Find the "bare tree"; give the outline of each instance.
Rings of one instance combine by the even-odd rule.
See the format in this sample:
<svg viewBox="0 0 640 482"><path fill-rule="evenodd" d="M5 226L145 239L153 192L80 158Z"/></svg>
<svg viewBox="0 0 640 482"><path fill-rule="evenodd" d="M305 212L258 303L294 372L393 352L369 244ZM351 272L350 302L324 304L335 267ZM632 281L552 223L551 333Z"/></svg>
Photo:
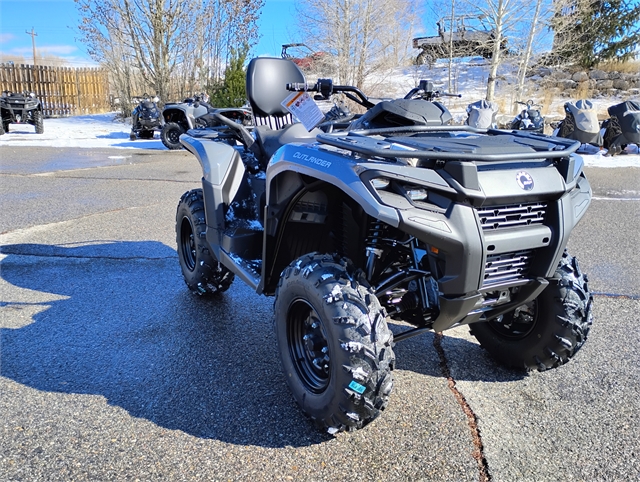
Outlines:
<svg viewBox="0 0 640 482"><path fill-rule="evenodd" d="M131 78L141 78L144 85L159 95L163 102L175 97L182 97L188 92L205 89L211 78L218 79L233 47L245 44L254 45L258 38L257 21L264 0L75 0L81 16L80 32L92 58L108 66L117 85L119 96L131 97Z"/></svg>
<svg viewBox="0 0 640 482"><path fill-rule="evenodd" d="M516 101L522 101L522 95L524 92L524 87L526 72L531 60L533 51L534 43L537 34L543 27L543 23L541 19L543 13L545 0L536 0L533 14L531 18L525 47L520 59L516 89Z"/></svg>
<svg viewBox="0 0 640 482"><path fill-rule="evenodd" d="M486 0L481 4L474 4L470 6L481 14L492 29L493 33L493 37L491 41L491 60L487 82L487 88L486 99L490 101L494 100L498 68L501 64L504 48L507 42L510 33L518 23L522 21L526 13L521 0Z"/></svg>
<svg viewBox="0 0 640 482"><path fill-rule="evenodd" d="M399 0L304 0L298 6L298 17L303 41L316 50L327 52L334 60L337 80L341 83L354 85L361 88L369 75L383 67L394 66L406 59L413 26L415 25L417 8L415 2Z"/></svg>

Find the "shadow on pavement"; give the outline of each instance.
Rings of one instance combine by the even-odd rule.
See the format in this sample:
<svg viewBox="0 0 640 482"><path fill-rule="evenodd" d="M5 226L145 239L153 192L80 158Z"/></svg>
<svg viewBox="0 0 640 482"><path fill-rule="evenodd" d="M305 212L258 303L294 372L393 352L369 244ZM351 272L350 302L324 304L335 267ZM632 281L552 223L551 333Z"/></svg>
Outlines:
<svg viewBox="0 0 640 482"><path fill-rule="evenodd" d="M6 256L0 263L0 272L4 281L25 289L64 297L40 303L22 326L0 329L0 375L41 391L104 396L110 405L121 407L133 416L146 419L164 428L182 431L197 437L216 439L233 444L269 447L304 446L321 443L332 438L318 431L297 407L284 380L273 331L272 299L259 296L237 279L229 291L212 299L200 298L190 293L184 285L174 250L159 242L115 242L99 241L93 244L73 245L20 244L1 246L0 251ZM516 373L497 370L478 346L463 339L445 337L447 353L463 352L468 365L457 367L456 378L506 381L522 377ZM439 378L443 376L433 344L434 333L427 333L396 345L397 368ZM33 304L5 300L0 303L0 311L17 315L24 308L34 309Z"/></svg>
<svg viewBox="0 0 640 482"><path fill-rule="evenodd" d="M192 295L184 286L174 250L158 242L112 242L73 247L24 244L1 246L0 251L7 256L0 262L0 272L4 281L29 290L60 295L65 298L37 304L34 315L26 317L28 324L15 328L0 328L0 375L41 391L103 396L110 405L121 407L133 416L146 419L164 428L182 431L197 437L216 439L233 444L269 447L304 446L320 443L331 438L315 429L296 406L286 385L276 351L272 323L272 299L257 296L238 279L224 295L209 300ZM33 304L5 300L0 302L0 310L16 317L22 309L34 310Z"/></svg>

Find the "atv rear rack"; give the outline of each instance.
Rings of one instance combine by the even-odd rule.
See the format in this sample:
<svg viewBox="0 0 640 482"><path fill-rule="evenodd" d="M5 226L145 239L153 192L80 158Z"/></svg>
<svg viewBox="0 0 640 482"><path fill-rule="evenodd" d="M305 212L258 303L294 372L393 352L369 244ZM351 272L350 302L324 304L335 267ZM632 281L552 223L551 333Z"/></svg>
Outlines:
<svg viewBox="0 0 640 482"><path fill-rule="evenodd" d="M552 137L540 134L520 131L510 131L494 129L479 129L468 126L414 126L351 131L346 133L319 134L316 138L319 142L368 156L391 159L396 158L414 158L424 160L513 161L567 158L581 146L579 141ZM473 134L485 134L481 138Z"/></svg>

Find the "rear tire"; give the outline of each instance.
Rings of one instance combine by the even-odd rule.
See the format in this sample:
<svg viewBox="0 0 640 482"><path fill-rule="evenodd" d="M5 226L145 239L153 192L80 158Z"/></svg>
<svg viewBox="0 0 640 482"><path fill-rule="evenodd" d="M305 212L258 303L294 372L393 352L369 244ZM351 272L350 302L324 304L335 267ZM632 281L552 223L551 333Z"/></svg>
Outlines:
<svg viewBox="0 0 640 482"><path fill-rule="evenodd" d="M393 351L393 336L386 323L386 314L365 279L363 273L345 260L336 256L308 254L291 263L283 272L275 297L275 330L280 356L287 382L298 405L318 426L332 434L341 431L361 428L376 418L386 406L393 386L392 370L395 362Z"/></svg>
<svg viewBox="0 0 640 482"><path fill-rule="evenodd" d="M197 189L184 193L177 207L176 220L176 231L177 251L184 280L190 290L202 296L207 296L226 291L234 280L234 275L216 259L205 239L206 227L204 208L203 193L201 189Z"/></svg>
<svg viewBox="0 0 640 482"><path fill-rule="evenodd" d="M509 313L487 322L470 324L470 332L495 359L508 367L542 371L560 366L570 360L585 342L592 323L592 310L593 298L588 288L586 276L582 274L577 261L565 251L553 279L549 280L549 285L535 300Z"/></svg>
<svg viewBox="0 0 640 482"><path fill-rule="evenodd" d="M170 150L177 150L183 148L179 140L180 135L184 133L185 129L179 124L174 122L166 123L162 130L160 135L162 143Z"/></svg>
<svg viewBox="0 0 640 482"><path fill-rule="evenodd" d="M35 126L35 130L36 134L43 134L44 132L44 126L43 115L42 111L37 110L35 111L34 111L32 115L33 121L33 125Z"/></svg>

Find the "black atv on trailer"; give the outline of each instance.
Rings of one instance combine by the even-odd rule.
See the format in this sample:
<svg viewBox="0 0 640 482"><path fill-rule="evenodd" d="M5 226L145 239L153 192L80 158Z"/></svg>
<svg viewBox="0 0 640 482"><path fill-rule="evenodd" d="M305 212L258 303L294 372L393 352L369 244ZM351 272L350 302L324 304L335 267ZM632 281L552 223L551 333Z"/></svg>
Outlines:
<svg viewBox="0 0 640 482"><path fill-rule="evenodd" d="M40 101L36 97L35 93L26 92L22 93L13 93L9 91L3 91L0 97L0 117L1 115L0 135L9 132L9 124L13 123L22 124L28 123L34 126L37 134L44 134L44 119L42 105Z"/></svg>
<svg viewBox="0 0 640 482"><path fill-rule="evenodd" d="M394 343L430 330L438 332L466 324L485 349L501 363L516 368L541 371L560 366L576 354L585 341L592 322L592 297L577 261L565 251L570 232L586 212L592 197L581 158L573 154L580 142L521 131L506 131L447 125L451 118L446 108L425 91L431 84L423 81L408 98L372 104L356 87L334 85L328 78L307 86L299 69L286 59L259 58L251 60L247 73L247 92L257 125L252 133L240 124L219 119L236 137L238 145L218 141L219 132L193 131L179 137L182 144L197 157L203 168L202 187L185 193L177 206L176 222L177 252L185 282L192 291L206 297L228 290L236 275L260 294L275 296L275 334L287 382L300 408L328 433L361 428L377 417L387 405L393 386ZM308 132L281 104L292 90L315 92L326 98L339 91L370 109L345 130L326 133L317 129ZM408 321L414 328L393 334L386 323L391 319Z"/></svg>

